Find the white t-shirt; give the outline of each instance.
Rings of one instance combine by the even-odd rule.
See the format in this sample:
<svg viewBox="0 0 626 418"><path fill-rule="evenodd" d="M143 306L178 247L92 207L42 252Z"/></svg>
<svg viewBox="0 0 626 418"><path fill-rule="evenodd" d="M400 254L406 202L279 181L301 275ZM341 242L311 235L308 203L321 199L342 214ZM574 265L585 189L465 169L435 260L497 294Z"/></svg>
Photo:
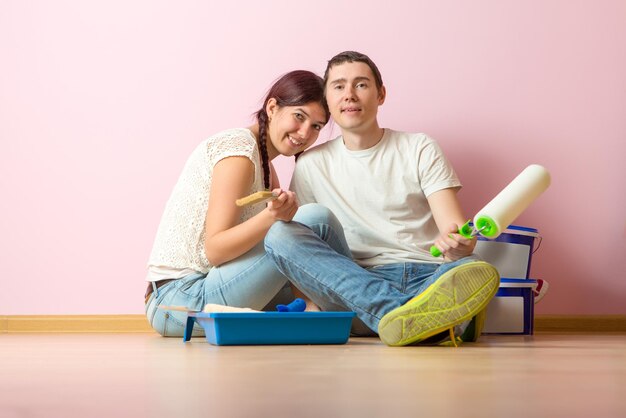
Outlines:
<svg viewBox="0 0 626 418"><path fill-rule="evenodd" d="M236 128L223 131L212 136L200 144L189 157L166 205L157 233L153 248L148 261L148 281L179 278L194 272L207 273L212 266L206 257L205 248L205 225L212 179L213 168L222 159L234 156L243 156L248 158L254 163L255 175L253 184L249 192L252 193L263 189L263 172L256 139L250 130L243 128ZM263 205L251 205L243 208L240 223L256 215L264 209Z"/></svg>
<svg viewBox="0 0 626 418"><path fill-rule="evenodd" d="M356 262L364 267L401 262L441 262L437 258L430 256L429 249L439 233L426 197L437 191L448 188L460 188L461 184L455 172L435 140L422 133L406 133L385 129L382 139L374 146L365 150L351 151L346 148L341 136L306 152L299 158L292 178L291 189L296 192L299 202L303 204L316 202L329 208L342 223L347 241Z"/></svg>

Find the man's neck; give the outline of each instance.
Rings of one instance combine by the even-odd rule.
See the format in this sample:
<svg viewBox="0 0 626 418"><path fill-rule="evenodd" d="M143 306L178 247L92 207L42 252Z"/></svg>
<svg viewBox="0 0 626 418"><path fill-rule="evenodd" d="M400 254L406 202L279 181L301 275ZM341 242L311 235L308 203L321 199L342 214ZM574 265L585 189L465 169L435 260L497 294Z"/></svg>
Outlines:
<svg viewBox="0 0 626 418"><path fill-rule="evenodd" d="M352 151L356 151L368 149L379 143L382 138L384 133L384 129L379 127L377 123L375 125L364 131L354 131L341 129L344 143L347 149Z"/></svg>

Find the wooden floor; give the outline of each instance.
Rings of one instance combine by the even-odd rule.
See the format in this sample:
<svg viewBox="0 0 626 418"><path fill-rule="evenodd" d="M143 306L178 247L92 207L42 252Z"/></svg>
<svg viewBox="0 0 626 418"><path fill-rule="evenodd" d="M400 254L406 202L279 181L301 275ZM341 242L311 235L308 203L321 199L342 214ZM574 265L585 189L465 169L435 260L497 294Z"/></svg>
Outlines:
<svg viewBox="0 0 626 418"><path fill-rule="evenodd" d="M213 346L198 337L185 344L181 339L166 339L150 333L131 334L0 334L0 414L1 418L24 417L306 417L569 417L626 417L626 335L575 335L541 334L533 336L484 336L479 343L458 348L438 347L389 348L376 339L351 339L347 345L323 346Z"/></svg>

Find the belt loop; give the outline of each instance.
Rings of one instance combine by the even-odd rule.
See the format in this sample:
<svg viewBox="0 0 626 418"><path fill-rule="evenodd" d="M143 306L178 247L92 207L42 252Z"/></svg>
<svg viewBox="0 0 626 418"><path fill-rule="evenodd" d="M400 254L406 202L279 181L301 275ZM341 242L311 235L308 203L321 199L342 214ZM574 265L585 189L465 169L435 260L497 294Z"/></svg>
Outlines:
<svg viewBox="0 0 626 418"><path fill-rule="evenodd" d="M152 286L154 295L154 299L155 299L159 296L158 291L158 287L156 286L156 282L152 281Z"/></svg>

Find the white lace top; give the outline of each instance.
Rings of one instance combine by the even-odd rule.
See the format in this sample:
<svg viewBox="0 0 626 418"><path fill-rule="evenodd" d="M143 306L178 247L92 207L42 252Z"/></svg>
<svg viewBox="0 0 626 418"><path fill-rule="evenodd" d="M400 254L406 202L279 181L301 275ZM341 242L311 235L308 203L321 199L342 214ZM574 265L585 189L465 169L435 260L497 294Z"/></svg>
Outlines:
<svg viewBox="0 0 626 418"><path fill-rule="evenodd" d="M206 257L204 242L206 217L214 167L222 159L233 156L245 156L253 162L255 170L254 182L249 192L252 193L263 189L263 172L256 139L250 130L243 128L234 128L217 133L201 143L192 153L187 161L168 201L157 232L153 248L148 261L148 282L171 278L179 278L193 272L207 273L212 266ZM240 223L256 215L264 209L264 205L251 205L243 208Z"/></svg>

